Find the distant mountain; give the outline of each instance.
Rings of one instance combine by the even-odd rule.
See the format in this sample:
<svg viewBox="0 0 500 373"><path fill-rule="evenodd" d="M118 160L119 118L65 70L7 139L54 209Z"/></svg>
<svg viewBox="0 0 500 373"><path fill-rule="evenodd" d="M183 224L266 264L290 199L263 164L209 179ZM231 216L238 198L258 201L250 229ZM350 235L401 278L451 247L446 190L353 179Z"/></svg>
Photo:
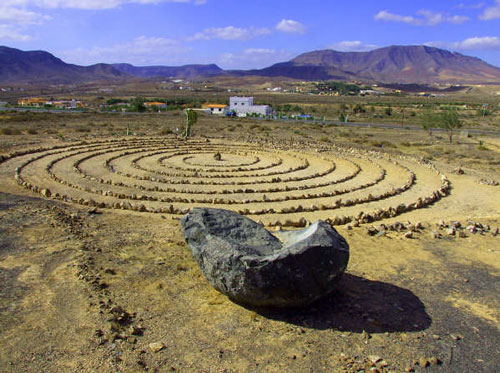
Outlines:
<svg viewBox="0 0 500 373"><path fill-rule="evenodd" d="M244 72L242 73L263 76L280 76L299 79L316 80L359 80L388 83L475 83L500 82L500 69L474 57L465 56L461 54L427 46L391 46L367 52L340 52L332 50L321 50L302 54L288 62L279 63L264 69Z"/></svg>
<svg viewBox="0 0 500 373"><path fill-rule="evenodd" d="M30 51L26 52L17 49L0 46L0 82L5 83L41 83L62 84L95 81L99 81L120 80L127 77L127 75L107 64L98 64L86 67L65 63L60 59L47 52L41 51Z"/></svg>
<svg viewBox="0 0 500 373"><path fill-rule="evenodd" d="M321 50L302 54L288 62L279 63L263 69L242 71L224 71L216 65L188 65L175 67L163 66L135 66L128 64L98 64L90 66L80 66L66 63L49 53L42 51L34 51L26 52L16 49L0 46L0 83L74 83L96 81L120 81L138 78L177 78L190 79L222 75L237 78L241 76L279 77L306 80L338 80L376 82L389 84L406 83L426 84L439 83L471 84L478 83L500 83L500 68L488 64L480 59L436 48L424 46L391 46L367 52L340 52L332 50Z"/></svg>
<svg viewBox="0 0 500 373"><path fill-rule="evenodd" d="M119 64L112 64L113 67L120 71L129 75L143 78L162 77L169 77L190 79L202 76L208 77L209 76L220 75L224 73L224 70L214 64L204 65L187 65L174 67L170 66L144 66L140 67L124 63Z"/></svg>

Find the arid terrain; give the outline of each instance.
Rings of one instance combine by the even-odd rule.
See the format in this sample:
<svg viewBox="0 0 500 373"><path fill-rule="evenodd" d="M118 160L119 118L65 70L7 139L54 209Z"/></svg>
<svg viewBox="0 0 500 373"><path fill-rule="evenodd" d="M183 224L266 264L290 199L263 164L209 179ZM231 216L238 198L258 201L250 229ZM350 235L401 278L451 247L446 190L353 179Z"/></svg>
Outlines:
<svg viewBox="0 0 500 373"><path fill-rule="evenodd" d="M130 115L89 114L4 113L0 114L0 178L0 371L9 372L117 372L155 371L206 372L439 372L496 372L500 362L500 136L455 132L452 145L444 133L405 128L363 128L310 123L228 118L202 115L193 128L193 138L182 141L183 114L178 113ZM203 276L183 238L179 220L193 206L210 206L238 211L274 230L302 227L319 218L331 223L348 241L351 252L348 269L336 291L306 309L250 309L234 303L213 289ZM496 120L489 118L485 131L497 131Z"/></svg>

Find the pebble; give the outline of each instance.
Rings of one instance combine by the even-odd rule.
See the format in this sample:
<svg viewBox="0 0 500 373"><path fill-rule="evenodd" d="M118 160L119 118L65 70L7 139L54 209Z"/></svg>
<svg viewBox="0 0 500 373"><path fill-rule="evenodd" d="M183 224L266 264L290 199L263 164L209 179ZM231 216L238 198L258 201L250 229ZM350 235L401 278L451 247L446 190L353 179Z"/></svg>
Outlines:
<svg viewBox="0 0 500 373"><path fill-rule="evenodd" d="M379 356L375 355L369 355L368 358L373 364L375 364L379 361L383 359Z"/></svg>
<svg viewBox="0 0 500 373"><path fill-rule="evenodd" d="M165 345L161 342L154 342L149 344L149 348L150 348L152 352L156 353L164 349L165 347Z"/></svg>
<svg viewBox="0 0 500 373"><path fill-rule="evenodd" d="M441 238L441 234L437 231L433 231L432 233L431 231L431 236L432 238L437 239Z"/></svg>
<svg viewBox="0 0 500 373"><path fill-rule="evenodd" d="M456 232L455 228L448 228L446 231L447 235L452 236L454 236Z"/></svg>

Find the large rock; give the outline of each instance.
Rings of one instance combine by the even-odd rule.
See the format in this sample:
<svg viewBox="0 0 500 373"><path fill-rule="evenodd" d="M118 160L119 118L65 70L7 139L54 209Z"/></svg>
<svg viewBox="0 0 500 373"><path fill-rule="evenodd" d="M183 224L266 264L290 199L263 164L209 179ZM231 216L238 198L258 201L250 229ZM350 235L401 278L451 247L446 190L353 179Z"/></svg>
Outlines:
<svg viewBox="0 0 500 373"><path fill-rule="evenodd" d="M349 256L349 247L344 238L328 224L320 220L303 230L276 233L278 237L270 233L261 225L232 211L206 208L195 208L181 219L184 236L205 276L214 287L238 303L259 306L305 306L331 292L347 267Z"/></svg>

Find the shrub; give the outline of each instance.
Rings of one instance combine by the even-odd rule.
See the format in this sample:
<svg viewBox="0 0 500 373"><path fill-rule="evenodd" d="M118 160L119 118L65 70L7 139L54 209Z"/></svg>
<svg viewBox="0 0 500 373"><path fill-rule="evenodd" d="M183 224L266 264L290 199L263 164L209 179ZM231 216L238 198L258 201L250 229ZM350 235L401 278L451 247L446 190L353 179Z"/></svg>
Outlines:
<svg viewBox="0 0 500 373"><path fill-rule="evenodd" d="M19 135L21 133L18 129L6 128L2 128L0 132L4 135Z"/></svg>

